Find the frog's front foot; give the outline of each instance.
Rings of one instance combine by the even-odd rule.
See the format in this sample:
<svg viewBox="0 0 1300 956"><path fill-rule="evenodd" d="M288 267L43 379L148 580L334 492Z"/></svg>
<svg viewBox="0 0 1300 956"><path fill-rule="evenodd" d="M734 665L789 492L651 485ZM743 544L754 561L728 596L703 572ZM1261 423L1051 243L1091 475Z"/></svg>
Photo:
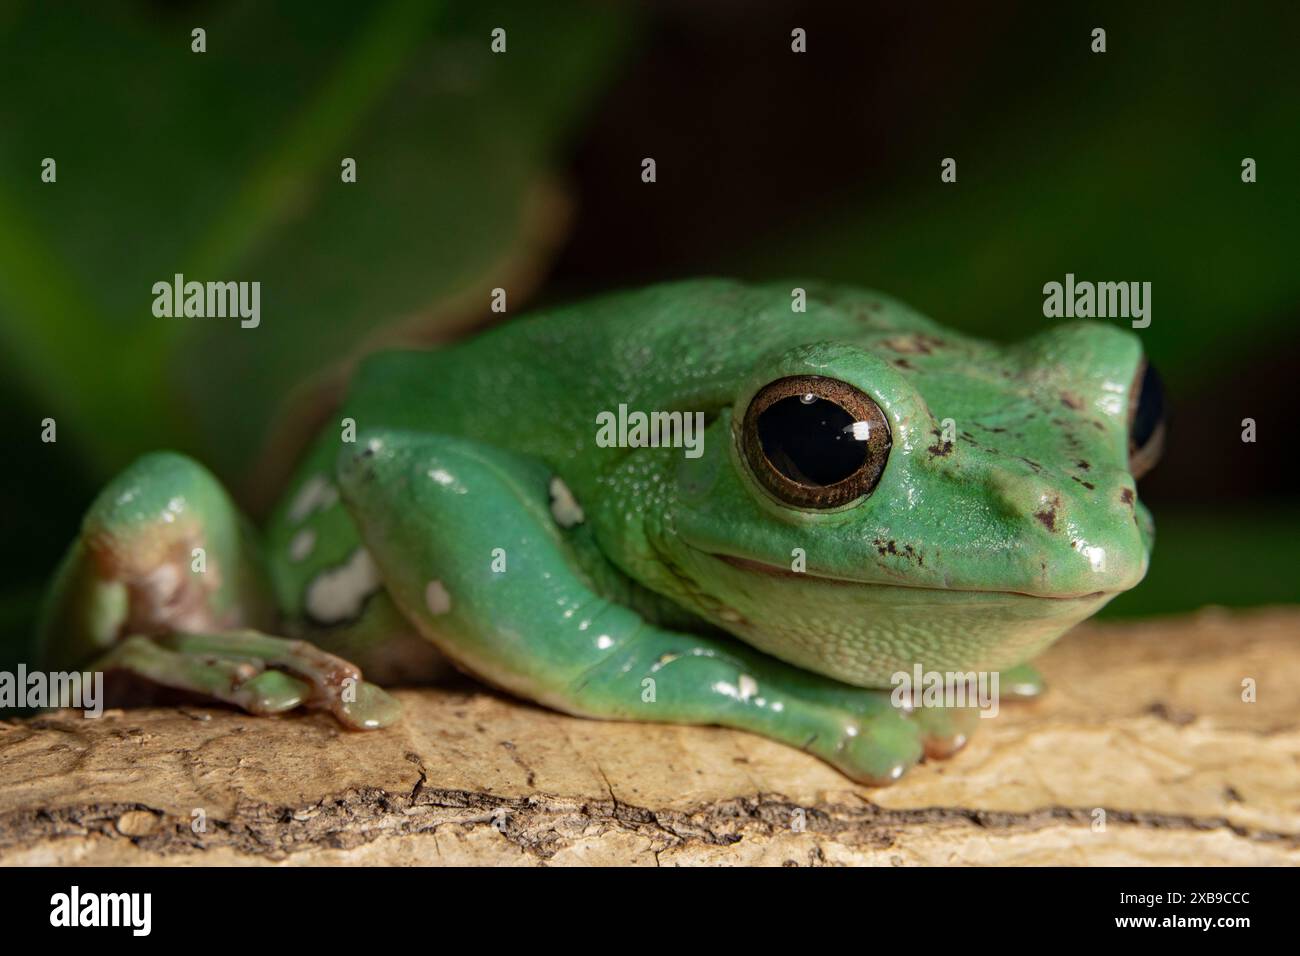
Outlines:
<svg viewBox="0 0 1300 956"><path fill-rule="evenodd" d="M888 785L898 780L911 768L922 761L949 759L963 748L978 725L978 712L971 708L921 708L910 710L894 706L887 691L857 691L860 703L843 716L839 735L829 747L823 741L810 740L804 749L819 756L856 781L873 786Z"/></svg>
<svg viewBox="0 0 1300 956"><path fill-rule="evenodd" d="M382 689L363 680L357 667L308 643L247 630L209 634L176 633L164 636L134 635L123 639L90 667L94 670L128 673L152 684L208 697L258 715L271 715L301 707L329 711L345 726L356 730L376 729L392 723L400 714L400 704Z"/></svg>

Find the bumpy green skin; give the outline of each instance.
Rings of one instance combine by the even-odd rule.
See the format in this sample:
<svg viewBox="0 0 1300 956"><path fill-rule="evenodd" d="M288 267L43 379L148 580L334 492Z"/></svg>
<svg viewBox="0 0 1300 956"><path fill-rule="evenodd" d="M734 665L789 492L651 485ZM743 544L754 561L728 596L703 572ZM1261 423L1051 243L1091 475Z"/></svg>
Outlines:
<svg viewBox="0 0 1300 956"><path fill-rule="evenodd" d="M1128 403L1143 354L1133 334L1091 322L1060 325L1006 348L956 335L879 293L795 283L759 287L706 280L657 286L523 319L444 352L386 352L363 362L338 418L356 422L356 443L342 441L343 427L322 433L266 529L263 559L285 634L305 636L390 681L427 676L437 667L416 636L491 684L566 711L599 717L722 724L753 730L816 753L859 780L892 780L926 751L939 756L961 745L971 721L951 712L901 712L882 691L897 670L1006 670L1023 662L1145 574L1153 528L1128 471ZM755 481L739 448L739 424L755 392L776 379L803 373L838 379L868 394L884 410L893 448L873 494L836 511L813 512L782 505ZM83 649L141 631L83 596L86 580L122 576L102 556L88 573L75 549L53 594L47 646ZM709 421L699 459L676 448L604 448L596 445L597 416L621 404L637 410L703 412ZM181 495L175 470L199 467L164 454L143 460L105 492L93 515L130 490L181 506L189 542L233 521L229 502ZM263 614L231 612L228 589L214 596L204 631L266 625ZM123 541L178 534L144 511L119 520ZM250 579L254 559L227 543L217 549L228 581ZM791 286L807 288L807 312L791 312ZM794 548L806 554L806 572L790 573Z"/></svg>

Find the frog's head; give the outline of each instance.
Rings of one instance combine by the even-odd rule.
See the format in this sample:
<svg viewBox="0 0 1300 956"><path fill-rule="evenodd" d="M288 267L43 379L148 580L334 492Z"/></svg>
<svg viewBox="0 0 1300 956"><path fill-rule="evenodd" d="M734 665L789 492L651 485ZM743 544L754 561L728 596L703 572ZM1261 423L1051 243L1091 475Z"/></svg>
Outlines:
<svg viewBox="0 0 1300 956"><path fill-rule="evenodd" d="M1023 661L1144 577L1154 528L1136 495L1135 479L1155 461L1162 438L1159 383L1133 334L1100 324L1076 322L1005 348L938 331L882 332L865 341L812 343L773 354L760 363L706 433L703 456L677 460L673 504L653 542L677 584L677 596L712 621L793 664L863 686L888 685L892 674L919 664L932 670L1002 669Z"/></svg>

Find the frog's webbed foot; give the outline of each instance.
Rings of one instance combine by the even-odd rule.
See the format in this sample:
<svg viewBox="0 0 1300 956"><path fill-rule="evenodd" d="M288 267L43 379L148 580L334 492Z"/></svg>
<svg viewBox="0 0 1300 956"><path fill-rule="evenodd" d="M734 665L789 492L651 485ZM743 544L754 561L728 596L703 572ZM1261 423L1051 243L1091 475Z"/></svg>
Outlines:
<svg viewBox="0 0 1300 956"><path fill-rule="evenodd" d="M199 634L177 633L161 636L132 635L115 644L109 652L90 665L92 670L124 671L153 684L208 697L259 715L271 715L300 707L327 710L349 729L375 729L392 723L400 714L399 702L378 687L363 680L357 667L306 642L275 637L251 631Z"/></svg>
<svg viewBox="0 0 1300 956"><path fill-rule="evenodd" d="M111 482L92 504L48 594L39 636L42 665L52 669L79 668L129 674L150 685L202 695L261 715L301 707L330 710L346 727L379 727L395 718L398 705L393 698L363 680L356 666L303 642L274 637L249 628L269 628L275 621L258 551L249 527L214 477L191 459L167 452L143 457Z"/></svg>
<svg viewBox="0 0 1300 956"><path fill-rule="evenodd" d="M814 754L858 781L888 784L926 756L942 757L958 750L973 726L966 715L895 708L889 691L857 688L783 663L733 639L688 633L660 626L597 590L579 530L583 505L542 462L465 439L404 433L383 433L343 455L338 470L341 491L395 603L429 640L466 670L519 695L574 714L612 719L724 725L760 734Z"/></svg>

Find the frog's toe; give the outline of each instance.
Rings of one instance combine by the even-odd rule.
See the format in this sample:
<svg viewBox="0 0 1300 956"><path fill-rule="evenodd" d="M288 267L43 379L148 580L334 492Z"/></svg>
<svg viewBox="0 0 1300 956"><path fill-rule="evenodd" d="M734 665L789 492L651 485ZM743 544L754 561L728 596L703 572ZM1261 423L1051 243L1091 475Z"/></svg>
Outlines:
<svg viewBox="0 0 1300 956"><path fill-rule="evenodd" d="M232 695L234 702L244 710L257 715L271 715L291 710L303 705L310 695L310 685L281 671L264 670L233 688Z"/></svg>
<svg viewBox="0 0 1300 956"><path fill-rule="evenodd" d="M850 725L841 745L838 758L834 761L841 770L858 782L873 786L886 786L898 780L909 769L920 761L923 755L923 747L916 727L901 713L885 713Z"/></svg>
<svg viewBox="0 0 1300 956"><path fill-rule="evenodd" d="M1038 670L1030 664L1022 664L1002 671L1000 677L1000 691L1007 696L1020 699L1031 699L1040 696L1046 689L1045 682Z"/></svg>
<svg viewBox="0 0 1300 956"><path fill-rule="evenodd" d="M360 681L354 686L355 694L344 694L338 705L332 709L336 717L349 728L357 730L379 729L393 724L401 716L401 705L398 700L379 687L366 681Z"/></svg>
<svg viewBox="0 0 1300 956"><path fill-rule="evenodd" d="M963 748L977 727L979 720L979 709L970 707L924 707L913 711L911 719L917 726L926 758L933 760L949 759Z"/></svg>

